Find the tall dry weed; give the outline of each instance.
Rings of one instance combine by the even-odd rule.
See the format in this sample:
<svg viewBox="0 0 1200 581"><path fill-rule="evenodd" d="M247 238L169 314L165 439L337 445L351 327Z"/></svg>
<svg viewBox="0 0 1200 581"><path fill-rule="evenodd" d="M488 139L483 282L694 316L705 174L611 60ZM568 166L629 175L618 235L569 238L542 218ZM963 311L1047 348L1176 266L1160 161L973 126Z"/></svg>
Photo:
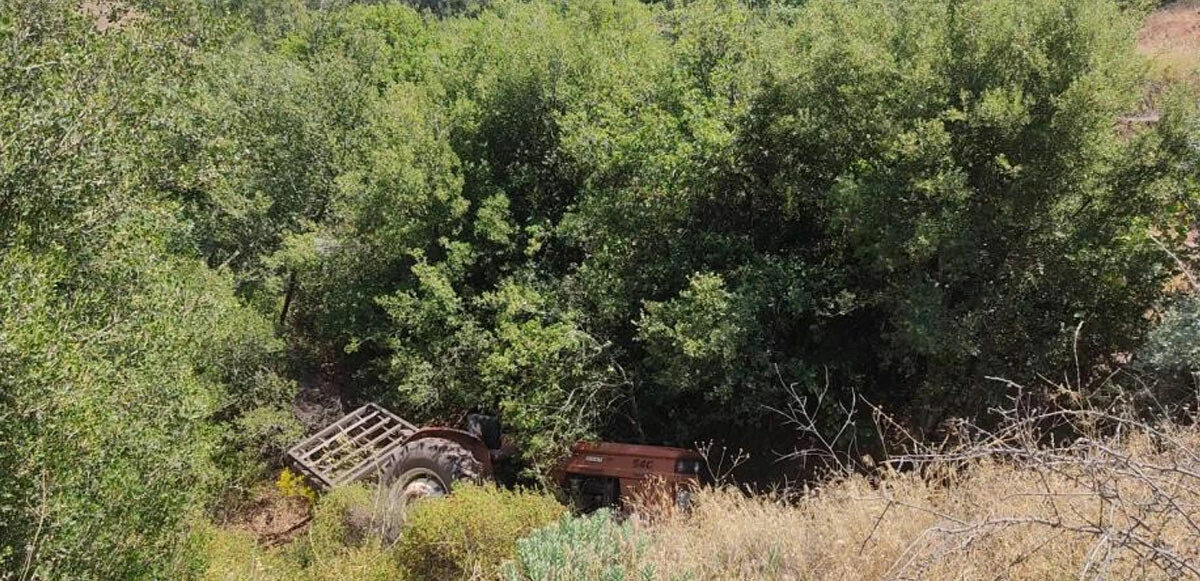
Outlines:
<svg viewBox="0 0 1200 581"><path fill-rule="evenodd" d="M1055 579L1200 578L1200 430L1193 425L1151 424L1093 409L1053 410L1011 410L999 427L989 432L972 426L970 440L952 449L926 450L893 460L909 470L876 476L843 475L796 500L781 496L748 496L731 487L698 493L693 510L646 527L653 539L646 556L661 579ZM1075 438L1048 446L1045 430L1073 425Z"/></svg>

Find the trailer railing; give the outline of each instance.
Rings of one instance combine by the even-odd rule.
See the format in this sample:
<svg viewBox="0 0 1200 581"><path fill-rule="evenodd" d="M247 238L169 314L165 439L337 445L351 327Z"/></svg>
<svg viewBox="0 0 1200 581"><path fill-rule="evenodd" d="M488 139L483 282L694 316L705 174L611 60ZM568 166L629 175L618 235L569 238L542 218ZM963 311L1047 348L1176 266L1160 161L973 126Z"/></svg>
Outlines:
<svg viewBox="0 0 1200 581"><path fill-rule="evenodd" d="M387 462L393 449L401 445L418 428L378 405L371 403L359 408L289 449L287 453L297 468L322 488L329 489L362 479L387 469Z"/></svg>

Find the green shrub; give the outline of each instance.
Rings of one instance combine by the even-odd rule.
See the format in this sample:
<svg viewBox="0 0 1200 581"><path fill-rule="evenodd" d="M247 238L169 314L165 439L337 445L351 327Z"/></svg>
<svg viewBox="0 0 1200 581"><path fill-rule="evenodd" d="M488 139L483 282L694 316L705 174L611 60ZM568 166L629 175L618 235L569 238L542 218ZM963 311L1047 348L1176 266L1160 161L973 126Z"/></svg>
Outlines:
<svg viewBox="0 0 1200 581"><path fill-rule="evenodd" d="M442 499L428 500L416 506L409 516L397 549L397 558L413 579L445 580L471 578L498 578L501 565L515 555L517 539L561 517L566 509L551 496L535 492L502 490L493 486L465 486L456 489L453 495Z"/></svg>
<svg viewBox="0 0 1200 581"><path fill-rule="evenodd" d="M273 553L259 547L253 535L244 531L226 529L205 523L192 531L191 539L193 555L191 577L203 581L234 579L241 581L272 581L280 579L301 579L301 571L281 554Z"/></svg>
<svg viewBox="0 0 1200 581"><path fill-rule="evenodd" d="M403 577L390 549L382 541L377 528L380 516L374 492L366 487L354 485L340 488L322 497L316 507L310 529L289 545L273 549L260 547L253 535L247 532L222 528L206 523L194 527L189 540L188 553L177 568L182 573L178 576L205 580L286 581L339 581L344 579L392 581Z"/></svg>
<svg viewBox="0 0 1200 581"><path fill-rule="evenodd" d="M322 497L315 508L313 522L308 538L309 550L316 559L335 556L350 548L357 548L381 543L381 529L388 515L379 502L379 498L374 489L356 484L337 488Z"/></svg>
<svg viewBox="0 0 1200 581"><path fill-rule="evenodd" d="M198 552L193 560L192 578L208 581L339 581L345 579L391 581L401 578L401 573L387 549L377 542L360 547L340 547L336 556L328 555L324 558L315 558L298 549L303 544L279 549L264 549L258 545L253 535L243 531L230 530L206 525L196 538ZM196 569L195 563L203 563Z"/></svg>
<svg viewBox="0 0 1200 581"><path fill-rule="evenodd" d="M387 547L377 542L373 542L361 547L348 547L335 558L316 560L308 563L301 576L279 576L280 581L293 581L300 579L315 581L340 581L345 580L368 581L396 581L404 578L402 572Z"/></svg>
<svg viewBox="0 0 1200 581"><path fill-rule="evenodd" d="M638 561L645 551L648 539L628 523L617 523L606 509L581 518L566 516L553 525L532 532L528 537L518 540L515 560L505 564L503 570L504 578L510 581L595 580L613 581L633 579L650 579L654 577L653 565L639 565Z"/></svg>
<svg viewBox="0 0 1200 581"><path fill-rule="evenodd" d="M302 499L307 502L309 506L315 505L317 499L316 492L313 488L309 486L304 477L290 469L285 468L279 474L276 480L275 485L278 491L285 497Z"/></svg>
<svg viewBox="0 0 1200 581"><path fill-rule="evenodd" d="M232 422L224 440L224 452L219 458L220 465L227 477L229 484L243 491L252 488L255 483L267 477L283 458L287 448L303 437L303 428L290 410L283 407L269 404L250 408ZM275 375L273 381L285 381Z"/></svg>

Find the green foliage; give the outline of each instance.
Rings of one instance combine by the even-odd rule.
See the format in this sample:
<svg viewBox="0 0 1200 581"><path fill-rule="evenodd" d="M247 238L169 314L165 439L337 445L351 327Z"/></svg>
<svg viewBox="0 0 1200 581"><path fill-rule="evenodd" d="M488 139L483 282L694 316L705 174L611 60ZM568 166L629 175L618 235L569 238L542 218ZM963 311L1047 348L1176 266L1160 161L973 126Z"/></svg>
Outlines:
<svg viewBox="0 0 1200 581"><path fill-rule="evenodd" d="M1161 371L1190 374L1200 371L1200 302L1194 296L1181 301L1166 312L1161 321L1151 334L1147 346L1147 352L1152 366Z"/></svg>
<svg viewBox="0 0 1200 581"><path fill-rule="evenodd" d="M739 297L725 290L725 283L719 275L696 275L689 282L689 288L680 292L679 296L666 302L647 302L640 321L638 338L646 344L649 360L657 367L655 380L666 388L684 393L698 381L711 381L719 377L729 378L726 384L716 388L728 395L732 395L740 365L738 353L744 344L742 323L750 319L745 314L736 312Z"/></svg>
<svg viewBox="0 0 1200 581"><path fill-rule="evenodd" d="M363 485L349 485L334 490L321 498L314 512L314 520L307 539L308 546L301 549L310 555L312 561L330 560L348 549L382 541L379 526L386 515L381 512L377 491Z"/></svg>
<svg viewBox="0 0 1200 581"><path fill-rule="evenodd" d="M356 70L359 76L364 77L379 90L384 90L397 83L422 80L426 68L427 50L434 40L427 25L418 13L400 3L381 3L372 5L352 4L344 9L317 15L313 21L297 27L279 42L279 53L311 63L343 60L349 62ZM342 108L341 113L353 113Z"/></svg>
<svg viewBox="0 0 1200 581"><path fill-rule="evenodd" d="M1132 307L1153 300L1163 273L1134 214L1154 206L1156 192L1144 182L1124 185L1120 171L1122 143L1112 128L1112 119L1131 107L1137 81L1129 51L1133 24L1110 4L1063 1L1031 5L1005 2L946 3L811 3L805 7L815 18L784 41L797 48L792 58L782 60L754 115L766 121L753 138L769 156L804 159L772 177L787 219L829 245L856 299L848 318L880 325L859 348L881 354L873 379L893 386L884 393L914 393L932 408L973 412L970 401L987 403L995 392L972 387L984 373L1019 376L1025 366L1042 367L1064 359L1064 330L1072 320L1086 319L1100 344L1087 346L1096 353L1114 349L1141 326Z"/></svg>
<svg viewBox="0 0 1200 581"><path fill-rule="evenodd" d="M138 26L102 34L76 2L5 2L0 9L6 51L1 59L0 130L5 136L0 151L0 387L0 569L23 578L161 578L182 544L184 519L203 510L230 484L222 460L237 453L243 440L228 429L260 405L278 408L291 398L290 384L273 372L282 345L271 326L234 296L231 274L211 270L186 249L187 224L178 205L156 193L153 183L166 164L158 151L157 116L173 96L172 84L188 80L189 47L205 47L208 28L193 5L145 3ZM196 28L182 36L186 23Z"/></svg>
<svg viewBox="0 0 1200 581"><path fill-rule="evenodd" d="M1181 267L1171 284L1172 294L1156 312L1155 321L1145 344L1138 353L1144 359L1134 364L1138 371L1155 379L1153 383L1142 386L1151 400L1144 405L1160 413L1164 405L1170 408L1181 402L1191 408L1196 396L1196 373L1200 372L1200 351L1197 347L1200 336L1200 302L1195 295L1199 289L1196 268L1200 263L1200 252L1195 243L1197 220L1200 216L1200 126L1195 115L1197 105L1193 95L1178 91L1164 99L1163 115L1152 136L1167 153L1149 157L1142 163L1158 165L1167 176L1160 184L1169 197L1172 219L1159 226L1156 241L1161 244L1164 255L1170 255Z"/></svg>
<svg viewBox="0 0 1200 581"><path fill-rule="evenodd" d="M503 577L510 581L550 581L561 580L620 581L656 578L652 563L644 563L643 559L649 539L637 531L630 521L618 524L608 510L602 510L583 517L564 516L559 522L534 531L517 542L516 558L503 567Z"/></svg>
<svg viewBox="0 0 1200 581"><path fill-rule="evenodd" d="M307 483L304 477L292 471L291 469L285 468L280 473L276 480L275 485L280 494L287 498L297 498L306 500L311 505L316 504L316 492Z"/></svg>
<svg viewBox="0 0 1200 581"><path fill-rule="evenodd" d="M757 10L715 1L657 10L634 4L497 4L473 19L445 23L427 89L402 88L384 100L403 110L410 139L380 141L401 155L390 170L375 164L369 176L408 176L363 186L356 230L379 241L367 248L396 258L347 262L379 265L366 288L382 308L360 298L353 346L383 347L380 390L433 416L466 407L503 409L524 441L561 432L533 449L551 450L586 430L553 430L564 402L617 401L633 422L604 425L596 414L569 413L576 425L684 443L729 423L756 424L786 396L779 379L815 388L818 369L872 397L923 410L919 421L934 423L942 413L976 413L996 395L983 376L1020 374L1064 360L1074 322L1087 319L1095 357L1135 345L1167 269L1144 233L1162 201L1159 170L1137 165L1146 140L1121 141L1111 121L1132 106L1138 80L1131 45L1134 20L1112 3L1056 0L1030 7L1016 2L812 2L799 9ZM379 293L380 278L393 277L393 293Z"/></svg>
<svg viewBox="0 0 1200 581"><path fill-rule="evenodd" d="M356 484L335 489L318 500L309 529L290 545L268 549L260 548L251 535L206 524L193 527L188 544L187 564L194 579L227 579L335 581L340 579L419 580L429 579L498 578L501 564L515 555L517 539L564 516L565 508L549 496L530 492L501 490L494 487L467 486L456 489L451 497L422 501L409 516L402 537L394 547L383 542L382 525L390 518L377 490Z"/></svg>
<svg viewBox="0 0 1200 581"><path fill-rule="evenodd" d="M716 0L648 5L630 0L427 4L359 3L141 1L121 25L102 32L76 2L0 0L0 224L0 568L22 576L88 578L162 577L183 542L185 519L261 475L300 431L288 408L300 382L280 375L282 354L291 345L302 368L336 370L346 396L383 402L415 422L444 421L470 409L500 411L528 466L543 467L572 441L591 436L681 444L722 435L765 451L790 392L832 386L831 404L859 393L928 429L946 415L979 415L1004 395L988 375L1022 381L1070 360L1098 370L1144 345L1148 362L1180 375L1195 371L1193 300L1166 304L1163 285L1180 269L1153 237L1178 247L1198 214L1194 108L1171 108L1153 131L1119 130L1113 120L1134 109L1144 82L1132 42L1143 3L1102 0L814 0L793 6ZM502 551L489 548L479 566L493 572ZM363 560L378 549L354 546Z"/></svg>
<svg viewBox="0 0 1200 581"><path fill-rule="evenodd" d="M57 253L35 256L15 249L3 256L0 281L12 301L0 308L0 347L6 362L3 376L5 449L20 458L3 474L7 516L3 544L25 559L38 577L119 577L148 575L173 549L175 527L186 513L203 507L222 482L213 462L224 453L219 426L210 420L233 402L254 396L230 391L236 384L229 379L243 373L230 349L259 350L251 361L269 356L274 341L269 327L235 300L228 280L193 260L169 257L148 223L118 222L104 258L87 261L69 271L70 260ZM65 297L55 287L73 289Z"/></svg>
<svg viewBox="0 0 1200 581"><path fill-rule="evenodd" d="M496 578L504 562L514 557L518 539L536 529L556 520L567 510L551 496L529 491L510 491L493 487L469 485L457 488L451 496L423 501L407 516L403 533L396 547L397 558L412 579L447 580L477 578Z"/></svg>
<svg viewBox="0 0 1200 581"><path fill-rule="evenodd" d="M1162 201L1162 171L1135 161L1157 146L1117 136L1111 120L1131 107L1139 78L1131 47L1134 19L1110 2L1047 0L1034 6L997 0L953 4L934 2L812 2L799 9L752 9L724 1L654 9L636 3L494 4L474 18L442 22L426 73L392 85L371 117L377 154L342 180L345 206L326 231L329 251L309 263L316 287L306 314L339 346L348 347L382 398L435 418L466 408L500 409L535 459L592 430L684 443L734 424L755 425L786 397L785 382L816 389L818 376L900 406L921 410L919 422L935 423L943 413L979 413L995 395L983 376L1020 374L1064 360L1074 322L1087 320L1094 357L1134 346L1168 269L1144 233ZM621 412L605 422L601 402L615 402Z"/></svg>
<svg viewBox="0 0 1200 581"><path fill-rule="evenodd" d="M355 82L351 66L332 61L313 68L263 51L255 40L245 40L201 60L190 100L172 111L165 139L173 170L160 177L160 187L174 194L182 203L185 215L192 225L192 242L211 267L228 266L236 272L243 295L255 297L273 315L282 285L278 261L271 260L288 236L307 232L328 213L336 190L335 181L344 163L345 146L364 106L364 82Z"/></svg>
<svg viewBox="0 0 1200 581"><path fill-rule="evenodd" d="M250 532L225 529L209 524L196 527L190 534L186 570L189 578L207 581L234 579L249 581L267 581L299 578L298 571L279 555L263 551Z"/></svg>

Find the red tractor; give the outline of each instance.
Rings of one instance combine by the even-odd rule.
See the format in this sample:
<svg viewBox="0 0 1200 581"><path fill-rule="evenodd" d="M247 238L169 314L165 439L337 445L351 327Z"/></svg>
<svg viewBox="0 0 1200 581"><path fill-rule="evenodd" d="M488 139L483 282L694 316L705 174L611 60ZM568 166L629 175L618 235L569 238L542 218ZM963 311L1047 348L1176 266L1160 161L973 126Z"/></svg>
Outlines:
<svg viewBox="0 0 1200 581"><path fill-rule="evenodd" d="M681 508L689 504L692 493L698 485L703 459L697 451L678 448L603 442L581 442L572 447L572 454L554 472L553 477L580 510L588 511L607 506L617 506L634 499L644 502L660 503L665 500Z"/></svg>
<svg viewBox="0 0 1200 581"><path fill-rule="evenodd" d="M501 445L500 428L494 417L469 415L466 429L415 426L376 404L368 404L350 413L292 447L288 452L293 464L320 488L327 489L362 480L375 479L386 485L391 502L406 504L414 499L447 494L456 480L480 481L493 478L493 465L511 454L512 450ZM686 504L698 482L703 459L697 452L678 448L624 444L582 442L573 446L572 455L553 472L554 478L581 510L618 505L635 497L664 497L677 504Z"/></svg>

